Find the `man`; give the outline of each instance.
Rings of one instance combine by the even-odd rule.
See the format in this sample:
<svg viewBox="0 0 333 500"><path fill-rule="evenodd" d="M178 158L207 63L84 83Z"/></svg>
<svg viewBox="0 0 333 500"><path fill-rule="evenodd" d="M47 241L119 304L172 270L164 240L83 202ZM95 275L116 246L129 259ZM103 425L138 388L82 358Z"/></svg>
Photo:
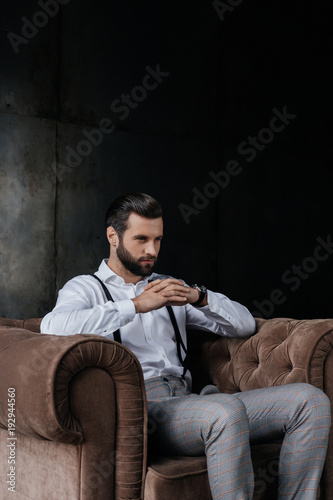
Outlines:
<svg viewBox="0 0 333 500"><path fill-rule="evenodd" d="M249 443L266 439L275 439L284 435L279 464L279 498L306 500L315 499L319 481L324 463L330 426L330 403L322 391L308 384L292 384L228 395L219 393L212 385L205 388L201 395L191 394L191 377L184 362L186 343L186 327L194 327L224 336L247 337L255 333L255 321L246 308L222 294L213 292L197 285L187 286L183 281L153 273L163 236L162 210L158 202L146 194L133 193L120 197L111 204L106 214L106 232L110 247L109 259L103 260L95 276L79 276L69 281L60 291L56 307L42 321L41 332L53 334L93 333L120 341L138 357L144 373L150 419L155 421L155 434L160 446L170 453L188 455L206 454L212 499L237 500L252 498L254 482Z"/></svg>

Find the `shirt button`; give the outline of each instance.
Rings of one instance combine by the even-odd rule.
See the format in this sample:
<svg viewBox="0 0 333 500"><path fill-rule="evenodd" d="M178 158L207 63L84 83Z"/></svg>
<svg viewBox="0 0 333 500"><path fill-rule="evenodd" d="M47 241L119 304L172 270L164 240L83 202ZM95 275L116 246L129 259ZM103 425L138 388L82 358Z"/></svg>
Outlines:
<svg viewBox="0 0 333 500"><path fill-rule="evenodd" d="M129 322L129 320L127 318L125 321L125 324L128 324Z"/></svg>
<svg viewBox="0 0 333 500"><path fill-rule="evenodd" d="M150 337L148 337L147 340L150 341L153 339Z"/></svg>

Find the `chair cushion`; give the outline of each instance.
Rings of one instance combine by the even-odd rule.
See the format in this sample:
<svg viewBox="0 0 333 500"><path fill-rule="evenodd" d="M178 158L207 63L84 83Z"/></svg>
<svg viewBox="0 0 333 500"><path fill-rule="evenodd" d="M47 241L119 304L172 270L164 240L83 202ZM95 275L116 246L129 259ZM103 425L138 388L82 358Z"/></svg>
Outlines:
<svg viewBox="0 0 333 500"><path fill-rule="evenodd" d="M191 500L194 498L200 498L200 500L211 500L211 496L208 479L207 470L207 465L205 456L196 457L176 456L167 455L163 457L149 454L147 474L145 484L144 500L185 500ZM252 445L251 452L255 476L255 481L254 500L273 500L277 498L278 467L279 455L281 444L277 442Z"/></svg>
<svg viewBox="0 0 333 500"><path fill-rule="evenodd" d="M210 490L208 480L206 458L203 456L197 457L175 456L153 456L149 455L148 464L148 469L146 477L144 500L171 500L169 499L193 500L193 498L199 498L202 500L211 500Z"/></svg>

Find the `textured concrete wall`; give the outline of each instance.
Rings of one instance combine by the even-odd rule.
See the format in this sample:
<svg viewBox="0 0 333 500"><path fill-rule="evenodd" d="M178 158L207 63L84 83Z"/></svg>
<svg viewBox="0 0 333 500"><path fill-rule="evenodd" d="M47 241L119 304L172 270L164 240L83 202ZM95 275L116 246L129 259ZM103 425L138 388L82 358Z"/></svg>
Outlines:
<svg viewBox="0 0 333 500"><path fill-rule="evenodd" d="M4 114L0 114L0 139L1 157L0 172L1 186L0 209L0 239L1 299L0 315L17 316L18 312L40 314L47 308L53 296L54 280L54 205L55 183L46 166L51 163L55 153L55 124L48 120L32 117Z"/></svg>
<svg viewBox="0 0 333 500"><path fill-rule="evenodd" d="M104 212L112 198L131 189L148 192L163 202L166 232L158 269L220 290L267 317L280 315L298 317L331 316L330 276L333 266L331 255L321 262L311 261L319 237L326 241L331 233L331 122L328 104L333 79L327 61L332 45L326 5L314 8L312 1L244 0L224 11L221 2L170 2L163 7L149 3L78 0L20 0L6 3L1 15L0 132L0 315L11 317L41 316L53 306L57 290L73 275L93 272L108 251L103 228ZM279 121L279 132L270 130L272 117L286 109L290 124ZM301 278L291 266L300 266Z"/></svg>
<svg viewBox="0 0 333 500"><path fill-rule="evenodd" d="M54 299L55 275L55 204L56 182L51 167L56 155L57 69L58 19L54 19L48 26L36 31L29 30L28 22L38 10L36 2L19 1L14 3L7 2L2 6L1 33L0 120L0 274L1 278L0 315L10 317L38 316L44 313ZM9 39L6 35L11 33L16 35ZM30 38L23 37L23 29Z"/></svg>

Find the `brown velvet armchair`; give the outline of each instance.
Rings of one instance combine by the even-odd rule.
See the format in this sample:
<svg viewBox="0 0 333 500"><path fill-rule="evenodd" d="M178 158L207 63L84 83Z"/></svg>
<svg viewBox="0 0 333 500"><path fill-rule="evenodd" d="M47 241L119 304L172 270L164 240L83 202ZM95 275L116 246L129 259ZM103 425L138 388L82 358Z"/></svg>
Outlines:
<svg viewBox="0 0 333 500"><path fill-rule="evenodd" d="M122 345L94 335L53 336L38 334L40 320L12 320L0 318L0 498L20 500L122 500L126 499L163 500L210 499L205 457L182 457L154 455L149 452L147 445L149 430L143 379L140 365L134 355ZM197 331L188 331L188 337L194 390L198 391L208 383L214 383L223 392L230 393L268 386L298 382L308 382L324 390L332 402L333 386L330 382L333 376L333 320L297 320L278 318L269 320L257 319L257 332L252 338L240 340L223 338ZM254 445L252 451L256 480L254 500L276 499L279 442ZM333 449L331 436L321 489L321 499L333 499L333 480L329 472L333 463ZM15 401L14 407L8 403L8 391ZM15 496L9 489L11 479L14 484Z"/></svg>

